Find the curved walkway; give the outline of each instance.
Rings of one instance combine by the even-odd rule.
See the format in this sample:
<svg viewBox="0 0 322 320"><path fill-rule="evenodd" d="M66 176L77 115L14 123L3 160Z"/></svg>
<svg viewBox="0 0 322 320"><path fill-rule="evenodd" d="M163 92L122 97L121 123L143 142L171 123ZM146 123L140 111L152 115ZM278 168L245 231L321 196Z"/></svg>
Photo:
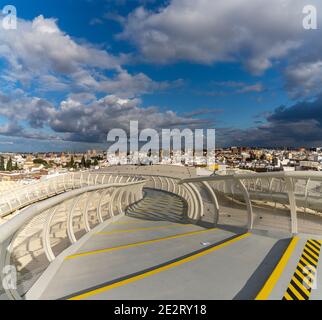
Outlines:
<svg viewBox="0 0 322 320"><path fill-rule="evenodd" d="M190 224L185 215L185 206L181 199L167 193L147 189L145 198L137 205L129 209L126 216L95 234L74 254L66 258L40 298L43 299L159 299L254 299L273 271L291 240L246 233L238 233L224 229L208 228Z"/></svg>

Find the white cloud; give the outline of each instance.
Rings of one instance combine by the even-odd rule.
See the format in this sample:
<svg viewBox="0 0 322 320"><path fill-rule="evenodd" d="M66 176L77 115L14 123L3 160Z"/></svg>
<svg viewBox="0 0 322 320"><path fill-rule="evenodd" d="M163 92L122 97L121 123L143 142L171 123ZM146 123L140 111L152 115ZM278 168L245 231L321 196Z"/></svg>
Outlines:
<svg viewBox="0 0 322 320"><path fill-rule="evenodd" d="M130 74L121 66L127 59L126 55L115 56L110 54L105 50L96 47L86 42L73 39L59 28L56 20L51 18L45 18L41 15L30 21L19 19L17 30L7 31L0 27L0 58L6 62L0 79L6 84L10 83L14 86L22 84L26 89L32 86L37 90L42 92L59 91L77 91L100 92L106 94L119 94L133 96L149 93L155 90L161 90L169 87L171 83L157 83L142 73L135 75ZM106 70L115 75L110 78L106 76Z"/></svg>
<svg viewBox="0 0 322 320"><path fill-rule="evenodd" d="M258 92L256 93L262 92L264 88L263 89L263 85L260 83L255 83L257 84L250 85L246 85L242 88L237 91L237 93L241 93Z"/></svg>
<svg viewBox="0 0 322 320"><path fill-rule="evenodd" d="M170 81L156 82L154 81L143 73L139 73L134 75L130 75L127 71L124 70L116 75L116 76L110 79L107 78L103 79L97 84L98 86L97 90L105 92L112 92L118 96L129 97L134 97L138 95L138 93L145 94L161 90L165 90L169 88L173 88L183 85L183 80L179 79L175 81L169 82Z"/></svg>
<svg viewBox="0 0 322 320"><path fill-rule="evenodd" d="M141 102L140 99L123 99L114 95L110 95L98 100L92 101L88 104L84 104L71 98L62 102L52 117L48 124L53 131L62 134L63 139L74 141L91 141L96 142L105 140L107 132L113 128L121 128L125 130L129 129L130 121L139 121L140 128L151 128L155 129L179 127L201 127L209 125L209 120L203 120L179 115L175 112L170 110L162 112L156 107L152 107L144 108L140 106Z"/></svg>
<svg viewBox="0 0 322 320"><path fill-rule="evenodd" d="M321 82L322 84L322 55L320 60L314 61L301 63L296 66L291 65L286 71L287 84L287 88L293 97L306 96L310 96L318 94L322 91Z"/></svg>
<svg viewBox="0 0 322 320"><path fill-rule="evenodd" d="M120 61L115 57L102 50L96 48L88 44L84 44L80 45L69 36L60 30L55 19L47 19L42 16L39 16L32 21L19 20L18 29L11 32L1 29L0 34L1 47L0 51L0 55L8 61L14 72L27 72L36 75L42 74L46 72L60 73L68 75L78 71L84 67L95 67L103 69L116 69L120 68Z"/></svg>
<svg viewBox="0 0 322 320"><path fill-rule="evenodd" d="M303 6L308 3L303 0L250 0L246 1L242 0L219 1L207 0L173 0L166 6L161 8L157 11L152 12L140 7L129 15L124 26L124 31L119 35L119 39L128 39L135 43L142 55L149 61L160 63L165 63L177 61L189 61L207 64L225 61L239 61L253 73L259 74L271 67L274 62L288 55L295 49L301 46L306 36L305 31L302 27L303 16L302 12Z"/></svg>
<svg viewBox="0 0 322 320"><path fill-rule="evenodd" d="M156 107L141 107L141 100L137 98L123 98L113 95L108 95L103 98L98 99L93 95L86 93L70 94L68 98L56 106L43 99L35 97L30 97L21 92L19 95L11 96L0 94L0 116L7 118L7 124L0 128L0 135L13 136L19 136L27 138L49 139L70 141L93 142L104 142L106 137L107 132L113 128L122 128L127 131L131 120L135 120L139 121L140 128L150 128L159 129L163 128L184 127L197 128L209 125L211 121L193 118L189 115L179 115L173 111L161 111ZM199 114L209 113L209 111L200 110Z"/></svg>

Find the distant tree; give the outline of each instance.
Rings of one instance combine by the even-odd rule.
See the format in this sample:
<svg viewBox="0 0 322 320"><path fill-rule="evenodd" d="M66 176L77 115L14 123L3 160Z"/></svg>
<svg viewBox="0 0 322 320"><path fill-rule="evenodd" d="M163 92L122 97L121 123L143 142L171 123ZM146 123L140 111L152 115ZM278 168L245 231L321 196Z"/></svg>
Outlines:
<svg viewBox="0 0 322 320"><path fill-rule="evenodd" d="M67 165L68 168L75 168L76 167L75 163L74 158L75 157L71 156L71 160L70 161Z"/></svg>
<svg viewBox="0 0 322 320"><path fill-rule="evenodd" d="M0 158L0 171L5 171L5 165L4 158L2 155Z"/></svg>
<svg viewBox="0 0 322 320"><path fill-rule="evenodd" d="M91 160L89 159L87 160L86 161L86 168L90 168L91 166Z"/></svg>
<svg viewBox="0 0 322 320"><path fill-rule="evenodd" d="M46 160L38 158L37 158L33 160L33 163L36 164L41 164L46 168L50 168L51 166Z"/></svg>
<svg viewBox="0 0 322 320"><path fill-rule="evenodd" d="M7 163L6 171L7 170L8 171L12 171L13 169L13 165L11 157L10 157Z"/></svg>
<svg viewBox="0 0 322 320"><path fill-rule="evenodd" d="M99 164L98 160L96 158L94 161L94 166L98 166Z"/></svg>
<svg viewBox="0 0 322 320"><path fill-rule="evenodd" d="M75 164L74 158L75 157L71 156L70 167L72 167L73 168Z"/></svg>
<svg viewBox="0 0 322 320"><path fill-rule="evenodd" d="M85 168L86 166L86 162L85 157L83 154L81 161L81 168Z"/></svg>
<svg viewBox="0 0 322 320"><path fill-rule="evenodd" d="M19 170L18 164L19 163L15 162L14 170L17 171Z"/></svg>
<svg viewBox="0 0 322 320"><path fill-rule="evenodd" d="M33 162L35 164L43 164L44 166L48 166L48 164L46 160L37 158L38 159L34 159Z"/></svg>

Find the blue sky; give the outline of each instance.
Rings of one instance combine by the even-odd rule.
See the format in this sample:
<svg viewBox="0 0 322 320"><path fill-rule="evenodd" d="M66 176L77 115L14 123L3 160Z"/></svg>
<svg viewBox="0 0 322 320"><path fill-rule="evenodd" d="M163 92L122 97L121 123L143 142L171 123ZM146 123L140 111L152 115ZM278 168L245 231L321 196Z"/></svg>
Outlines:
<svg viewBox="0 0 322 320"><path fill-rule="evenodd" d="M108 131L116 127L129 128L129 120L139 120L141 128L217 128L217 145L270 146L292 147L322 145L322 126L321 83L322 77L321 30L306 30L302 27L304 0L274 0L270 2L259 0L231 0L224 4L218 0L92 0L66 1L17 0L9 2L16 7L18 19L17 30L0 30L0 151L36 151L59 150L74 151L105 146L104 140ZM321 4L317 1L310 1L318 10L318 26L321 21ZM6 1L0 1L0 9L6 5Z"/></svg>

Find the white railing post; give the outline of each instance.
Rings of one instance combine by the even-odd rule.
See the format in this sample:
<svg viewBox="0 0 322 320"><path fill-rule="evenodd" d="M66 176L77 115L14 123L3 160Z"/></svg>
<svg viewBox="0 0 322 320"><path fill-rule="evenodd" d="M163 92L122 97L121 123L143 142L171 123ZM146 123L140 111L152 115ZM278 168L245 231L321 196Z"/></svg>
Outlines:
<svg viewBox="0 0 322 320"><path fill-rule="evenodd" d="M210 186L208 182L205 181L201 183L205 186L209 193L212 199L214 206L215 211L214 214L214 224L217 225L219 221L219 205L217 197L214 191Z"/></svg>
<svg viewBox="0 0 322 320"><path fill-rule="evenodd" d="M77 242L77 239L76 239L73 227L73 220L74 212L78 204L81 199L81 195L74 200L74 201L69 211L68 213L67 211L67 232L69 239L72 244Z"/></svg>
<svg viewBox="0 0 322 320"><path fill-rule="evenodd" d="M100 197L97 208L97 213L100 224L101 223L105 222L104 221L103 219L101 207L102 207L102 202L107 193L108 193L109 189L108 189L104 191L103 191Z"/></svg>
<svg viewBox="0 0 322 320"><path fill-rule="evenodd" d="M85 207L83 213L83 218L85 230L87 233L90 232L91 229L89 224L88 213L89 206L91 201L91 197L90 193L87 193L87 198Z"/></svg>
<svg viewBox="0 0 322 320"><path fill-rule="evenodd" d="M244 198L247 207L248 217L248 225L247 223L248 230L252 230L253 228L254 220L254 216L253 212L252 205L249 193L245 185L239 178L235 178L235 181L240 185Z"/></svg>
<svg viewBox="0 0 322 320"><path fill-rule="evenodd" d="M309 192L308 188L311 181L311 180L312 179L308 178L306 183L305 190L305 205L304 212L306 212L308 205L308 200Z"/></svg>
<svg viewBox="0 0 322 320"><path fill-rule="evenodd" d="M52 221L55 215L59 208L59 205L50 210L46 218L45 225L44 223L43 233L42 237L44 250L47 258L49 262L52 262L55 258L55 256L51 247L50 238L50 230Z"/></svg>
<svg viewBox="0 0 322 320"><path fill-rule="evenodd" d="M291 230L292 234L296 234L298 233L298 229L297 210L296 201L294 191L294 187L293 183L292 178L288 177L285 178L286 187L288 195L289 201L290 210L291 218Z"/></svg>

